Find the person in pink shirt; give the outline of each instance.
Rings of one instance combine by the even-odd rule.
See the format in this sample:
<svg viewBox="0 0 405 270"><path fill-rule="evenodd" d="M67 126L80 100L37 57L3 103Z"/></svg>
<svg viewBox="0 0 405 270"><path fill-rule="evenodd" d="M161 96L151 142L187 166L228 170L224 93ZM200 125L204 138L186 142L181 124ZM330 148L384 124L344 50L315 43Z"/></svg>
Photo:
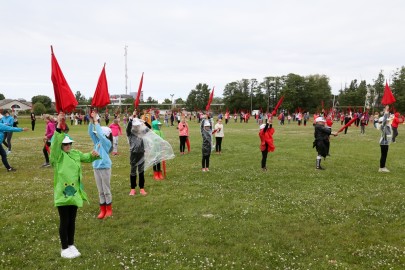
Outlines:
<svg viewBox="0 0 405 270"><path fill-rule="evenodd" d="M112 155L118 155L118 139L121 134L122 136L122 131L120 125L119 126L119 121L118 119L114 119L112 124L108 127L111 129L113 138L113 146Z"/></svg>
<svg viewBox="0 0 405 270"><path fill-rule="evenodd" d="M189 128L187 123L185 117L183 117L178 125L179 134L180 144L180 154L183 155L184 155L185 149L185 145L189 135Z"/></svg>
<svg viewBox="0 0 405 270"><path fill-rule="evenodd" d="M49 158L49 151L52 137L56 129L56 123L51 115L46 115L45 114L44 119L46 123L46 131L43 140L44 141L43 152L45 159L45 163L41 166L44 167L50 167Z"/></svg>

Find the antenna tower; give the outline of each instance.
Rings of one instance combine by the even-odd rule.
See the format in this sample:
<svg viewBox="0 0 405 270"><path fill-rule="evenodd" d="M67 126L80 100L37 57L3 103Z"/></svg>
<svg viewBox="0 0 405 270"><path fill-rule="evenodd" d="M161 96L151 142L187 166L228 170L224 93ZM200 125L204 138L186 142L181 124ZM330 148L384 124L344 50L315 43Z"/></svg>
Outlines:
<svg viewBox="0 0 405 270"><path fill-rule="evenodd" d="M125 55L124 53L125 59L125 92L126 96L128 94L127 92L128 88L127 84L128 80L127 69L127 50L128 46L126 45L125 45L124 49L125 51Z"/></svg>

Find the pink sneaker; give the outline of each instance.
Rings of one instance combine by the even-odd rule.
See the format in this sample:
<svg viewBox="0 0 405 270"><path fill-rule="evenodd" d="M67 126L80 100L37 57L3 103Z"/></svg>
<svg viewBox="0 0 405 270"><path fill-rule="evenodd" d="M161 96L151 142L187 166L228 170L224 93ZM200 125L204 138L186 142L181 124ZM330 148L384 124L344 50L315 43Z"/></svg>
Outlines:
<svg viewBox="0 0 405 270"><path fill-rule="evenodd" d="M208 172L209 170L209 168L206 168L205 171Z"/></svg>
<svg viewBox="0 0 405 270"><path fill-rule="evenodd" d="M147 194L147 193L144 189L140 189L140 194L144 196L148 195Z"/></svg>
<svg viewBox="0 0 405 270"><path fill-rule="evenodd" d="M204 168L202 168L202 172L205 172L207 170Z"/></svg>
<svg viewBox="0 0 405 270"><path fill-rule="evenodd" d="M130 196L134 196L136 194L136 190L135 189L131 189L130 193L129 194Z"/></svg>

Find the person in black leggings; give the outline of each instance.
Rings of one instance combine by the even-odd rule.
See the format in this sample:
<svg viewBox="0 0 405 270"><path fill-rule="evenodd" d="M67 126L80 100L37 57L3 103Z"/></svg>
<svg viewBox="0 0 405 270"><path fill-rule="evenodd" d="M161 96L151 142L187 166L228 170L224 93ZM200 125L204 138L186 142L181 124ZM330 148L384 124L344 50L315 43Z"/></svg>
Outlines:
<svg viewBox="0 0 405 270"><path fill-rule="evenodd" d="M386 161L389 149L389 144L391 143L392 137L392 131L388 121L389 113L389 106L387 105L384 110L384 114L383 116L379 118L380 130L381 130L380 147L381 152L380 161L380 165L379 172L390 172L386 167Z"/></svg>

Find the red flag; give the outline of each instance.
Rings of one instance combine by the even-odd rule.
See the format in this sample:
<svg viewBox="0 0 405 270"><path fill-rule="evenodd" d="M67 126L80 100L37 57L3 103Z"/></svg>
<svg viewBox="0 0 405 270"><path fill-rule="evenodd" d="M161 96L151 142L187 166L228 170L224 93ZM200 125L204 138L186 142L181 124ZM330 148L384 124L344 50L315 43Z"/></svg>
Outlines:
<svg viewBox="0 0 405 270"><path fill-rule="evenodd" d="M282 96L278 102L276 106L272 112L272 114L274 117L277 113L278 108L280 107L284 99L284 96Z"/></svg>
<svg viewBox="0 0 405 270"><path fill-rule="evenodd" d="M142 89L143 81L143 77L144 73L143 72L141 78L140 83L138 89L137 95L136 99L134 103L136 109L138 108L140 100L140 96Z"/></svg>
<svg viewBox="0 0 405 270"><path fill-rule="evenodd" d="M213 87L212 91L209 97L208 104L206 106L206 111L209 111L212 100L213 100L214 90L215 87Z"/></svg>
<svg viewBox="0 0 405 270"><path fill-rule="evenodd" d="M393 103L397 101L396 100L389 86L387 80L386 83L385 87L384 92L381 103L384 105L388 105Z"/></svg>
<svg viewBox="0 0 405 270"><path fill-rule="evenodd" d="M78 103L69 86L60 68L56 58L53 52L53 48L51 45L51 58L52 56L51 62L52 70L51 79L53 84L55 97L55 104L57 112L69 112L74 111Z"/></svg>
<svg viewBox="0 0 405 270"><path fill-rule="evenodd" d="M105 68L105 63L104 65L98 81L94 96L93 95L91 106L93 107L97 107L101 108L106 106L110 103L110 99L108 90L108 86L106 77Z"/></svg>
<svg viewBox="0 0 405 270"><path fill-rule="evenodd" d="M357 118L358 117L353 117L347 124L341 127L338 131L338 133L339 133L345 129L345 128L350 126Z"/></svg>

